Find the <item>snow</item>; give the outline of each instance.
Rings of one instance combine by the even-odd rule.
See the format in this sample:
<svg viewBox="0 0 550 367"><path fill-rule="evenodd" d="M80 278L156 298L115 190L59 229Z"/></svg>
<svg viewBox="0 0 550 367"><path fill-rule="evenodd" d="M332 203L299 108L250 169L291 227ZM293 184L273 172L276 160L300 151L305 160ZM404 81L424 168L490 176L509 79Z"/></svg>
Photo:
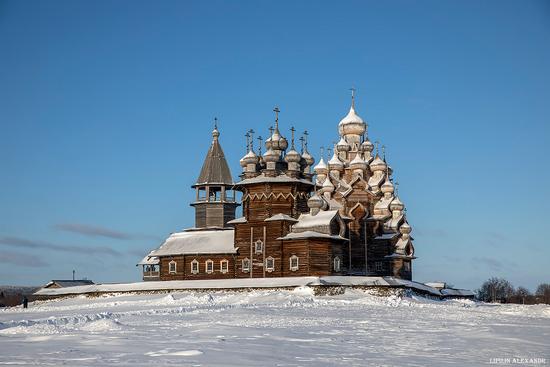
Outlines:
<svg viewBox="0 0 550 367"><path fill-rule="evenodd" d="M244 185L258 183L278 182L279 183L295 183L293 182L309 185L314 185L311 181L304 179L293 178L288 176L284 174L279 175L274 177L266 176L262 172L259 176L251 178L245 179L235 184L237 185Z"/></svg>
<svg viewBox="0 0 550 367"><path fill-rule="evenodd" d="M282 221L297 222L297 220L296 219L285 214L279 213L278 213L264 220L264 221L268 222L269 221Z"/></svg>
<svg viewBox="0 0 550 367"><path fill-rule="evenodd" d="M316 227L329 226L333 219L338 214L338 210L327 210L325 211L319 211L316 215L312 215L308 213L306 214L301 214L298 219L298 223L293 225L293 229L310 229Z"/></svg>
<svg viewBox="0 0 550 367"><path fill-rule="evenodd" d="M212 254L221 253L226 254L235 253L234 242L234 229L227 229L225 230L214 230L192 231L177 232L170 235L160 247L160 248L151 252L148 256L160 256L186 254Z"/></svg>
<svg viewBox="0 0 550 367"><path fill-rule="evenodd" d="M315 296L312 287L300 286L290 290L213 291L205 292L181 291L168 294L123 294L94 297L83 296L30 303L29 309L11 308L0 310L0 364L91 366L149 366L153 365L202 366L359 366L371 365L398 366L440 366L444 365L473 366L489 364L492 358L550 358L548 339L550 331L550 306L542 305L531 306L486 304L465 300L434 301L411 294L401 296L397 293L382 297L375 296L364 290L348 289L345 293L331 296Z"/></svg>
<svg viewBox="0 0 550 367"><path fill-rule="evenodd" d="M297 239L318 238L325 238L329 239L349 241L348 239L338 235L331 235L314 231L305 231L301 232L292 232L287 234L286 236L278 238L280 240L292 240Z"/></svg>

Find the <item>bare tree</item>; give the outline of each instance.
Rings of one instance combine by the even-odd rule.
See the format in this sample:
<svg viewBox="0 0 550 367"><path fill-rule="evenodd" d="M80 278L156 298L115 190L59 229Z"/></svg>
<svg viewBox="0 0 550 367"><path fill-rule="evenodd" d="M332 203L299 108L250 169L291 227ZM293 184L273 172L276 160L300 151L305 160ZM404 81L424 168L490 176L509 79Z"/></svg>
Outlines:
<svg viewBox="0 0 550 367"><path fill-rule="evenodd" d="M487 302L506 302L514 293L514 289L511 283L504 279L500 278L492 277L483 283L481 287L476 291L478 299Z"/></svg>
<svg viewBox="0 0 550 367"><path fill-rule="evenodd" d="M546 283L543 283L538 286L536 292L535 292L538 301L546 304L550 304L550 284Z"/></svg>

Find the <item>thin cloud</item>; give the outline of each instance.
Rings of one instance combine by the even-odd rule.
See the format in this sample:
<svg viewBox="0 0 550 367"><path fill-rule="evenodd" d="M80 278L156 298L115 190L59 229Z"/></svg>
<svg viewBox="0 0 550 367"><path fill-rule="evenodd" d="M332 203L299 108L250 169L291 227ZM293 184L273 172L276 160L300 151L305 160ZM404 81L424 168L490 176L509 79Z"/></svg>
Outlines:
<svg viewBox="0 0 550 367"><path fill-rule="evenodd" d="M120 254L119 252L109 247L104 246L94 247L82 247L70 245L64 245L56 244L44 241L37 241L24 238L7 236L7 237L0 237L0 245L22 248L39 249L45 249L63 252L76 253L83 254L81 253L92 254L106 254L115 256Z"/></svg>
<svg viewBox="0 0 550 367"><path fill-rule="evenodd" d="M472 258L474 265L474 266L479 267L477 266L488 267L494 271L502 271L505 265L501 262L495 259L486 257L474 257Z"/></svg>
<svg viewBox="0 0 550 367"><path fill-rule="evenodd" d="M0 262L5 263L21 266L34 267L45 267L50 265L45 262L40 258L34 255L8 251L2 251L0 254Z"/></svg>
<svg viewBox="0 0 550 367"><path fill-rule="evenodd" d="M126 233L103 227L97 226L78 223L63 223L54 225L54 228L62 231L74 233L90 237L100 237L112 239L123 240L146 239L157 239L156 237L148 235L140 234L132 234Z"/></svg>

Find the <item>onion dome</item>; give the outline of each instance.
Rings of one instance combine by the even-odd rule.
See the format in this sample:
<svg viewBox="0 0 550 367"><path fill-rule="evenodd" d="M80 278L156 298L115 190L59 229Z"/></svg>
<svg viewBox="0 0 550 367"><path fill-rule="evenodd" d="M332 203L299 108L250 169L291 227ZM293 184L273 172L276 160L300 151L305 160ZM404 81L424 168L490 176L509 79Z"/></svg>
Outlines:
<svg viewBox="0 0 550 367"><path fill-rule="evenodd" d="M271 137L266 140L266 148L268 149L270 148L274 150L286 150L288 146L288 142L285 137L280 134L278 127L276 127Z"/></svg>
<svg viewBox="0 0 550 367"><path fill-rule="evenodd" d="M259 160L257 155L251 150L242 158L241 162L242 161L244 161L245 164L257 164Z"/></svg>
<svg viewBox="0 0 550 367"><path fill-rule="evenodd" d="M322 209L325 204L325 202L317 193L313 193L315 194L309 198L307 202L308 207L311 209Z"/></svg>
<svg viewBox="0 0 550 367"><path fill-rule="evenodd" d="M317 165L314 168L314 172L318 174L326 174L327 170L327 166L325 163L323 158L321 158Z"/></svg>
<svg viewBox="0 0 550 367"><path fill-rule="evenodd" d="M355 169L366 169L367 167L367 163L361 158L360 154L356 154L356 155L353 160L349 163L350 168Z"/></svg>
<svg viewBox="0 0 550 367"><path fill-rule="evenodd" d="M295 149L292 149L286 153L285 158L284 158L287 163L292 163L290 162L298 163L300 162L302 157L301 156Z"/></svg>
<svg viewBox="0 0 550 367"><path fill-rule="evenodd" d="M217 130L217 126L215 126L214 130L213 128L212 134L213 138L217 139L220 135L220 133L218 129Z"/></svg>
<svg viewBox="0 0 550 367"><path fill-rule="evenodd" d="M246 160L245 162L245 158L248 154L244 156L240 159L239 163L241 167L245 168L247 165Z"/></svg>
<svg viewBox="0 0 550 367"><path fill-rule="evenodd" d="M376 156L372 162L370 163L370 167L373 172L378 171L386 171L386 163L378 156L380 155L376 155Z"/></svg>
<svg viewBox="0 0 550 367"><path fill-rule="evenodd" d="M398 197L394 197L396 198L391 202L390 207L391 210L394 211L398 211L396 210L402 211L404 208L404 204L400 201Z"/></svg>
<svg viewBox="0 0 550 367"><path fill-rule="evenodd" d="M346 140L344 137L341 137L340 141L337 143L336 147L337 151L341 152L344 151L349 151L351 150L351 146Z"/></svg>
<svg viewBox="0 0 550 367"><path fill-rule="evenodd" d="M328 162L328 166L329 170L343 170L344 168L344 164L340 159L335 149L333 156Z"/></svg>
<svg viewBox="0 0 550 367"><path fill-rule="evenodd" d="M276 162L279 160L280 154L276 152L271 148L268 148L266 152L264 153L263 158L265 162Z"/></svg>
<svg viewBox="0 0 550 367"><path fill-rule="evenodd" d="M400 227L399 229L400 233L405 234L410 234L412 230L411 226L405 221Z"/></svg>
<svg viewBox="0 0 550 367"><path fill-rule="evenodd" d="M325 193L328 192L330 193L334 191L335 188L331 181L329 177L327 177L324 181L322 185L321 192Z"/></svg>
<svg viewBox="0 0 550 367"><path fill-rule="evenodd" d="M386 177L386 179L381 187L381 189L382 193L386 194L387 193L393 193L394 191L394 187L390 180Z"/></svg>
<svg viewBox="0 0 550 367"><path fill-rule="evenodd" d="M338 127L340 136L343 136L349 134L358 135L362 135L366 130L366 125L362 118L356 114L353 102L348 113L340 122Z"/></svg>
<svg viewBox="0 0 550 367"><path fill-rule="evenodd" d="M302 155L302 159L303 158L307 166L311 166L315 161L313 157L311 156L307 150L306 149Z"/></svg>
<svg viewBox="0 0 550 367"><path fill-rule="evenodd" d="M373 152L374 146L367 138L362 144L361 146L363 151Z"/></svg>

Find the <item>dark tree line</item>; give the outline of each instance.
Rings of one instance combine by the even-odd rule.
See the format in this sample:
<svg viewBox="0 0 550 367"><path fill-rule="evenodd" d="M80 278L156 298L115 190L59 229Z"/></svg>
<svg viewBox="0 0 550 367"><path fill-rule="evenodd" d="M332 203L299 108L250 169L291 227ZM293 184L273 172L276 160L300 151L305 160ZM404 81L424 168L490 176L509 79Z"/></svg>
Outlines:
<svg viewBox="0 0 550 367"><path fill-rule="evenodd" d="M476 290L476 296L478 300L489 302L507 303L530 304L535 304L539 303L550 304L550 284L546 283L543 283L538 286L534 294L524 287L515 288L510 282L502 278L493 277L484 282L480 288Z"/></svg>

